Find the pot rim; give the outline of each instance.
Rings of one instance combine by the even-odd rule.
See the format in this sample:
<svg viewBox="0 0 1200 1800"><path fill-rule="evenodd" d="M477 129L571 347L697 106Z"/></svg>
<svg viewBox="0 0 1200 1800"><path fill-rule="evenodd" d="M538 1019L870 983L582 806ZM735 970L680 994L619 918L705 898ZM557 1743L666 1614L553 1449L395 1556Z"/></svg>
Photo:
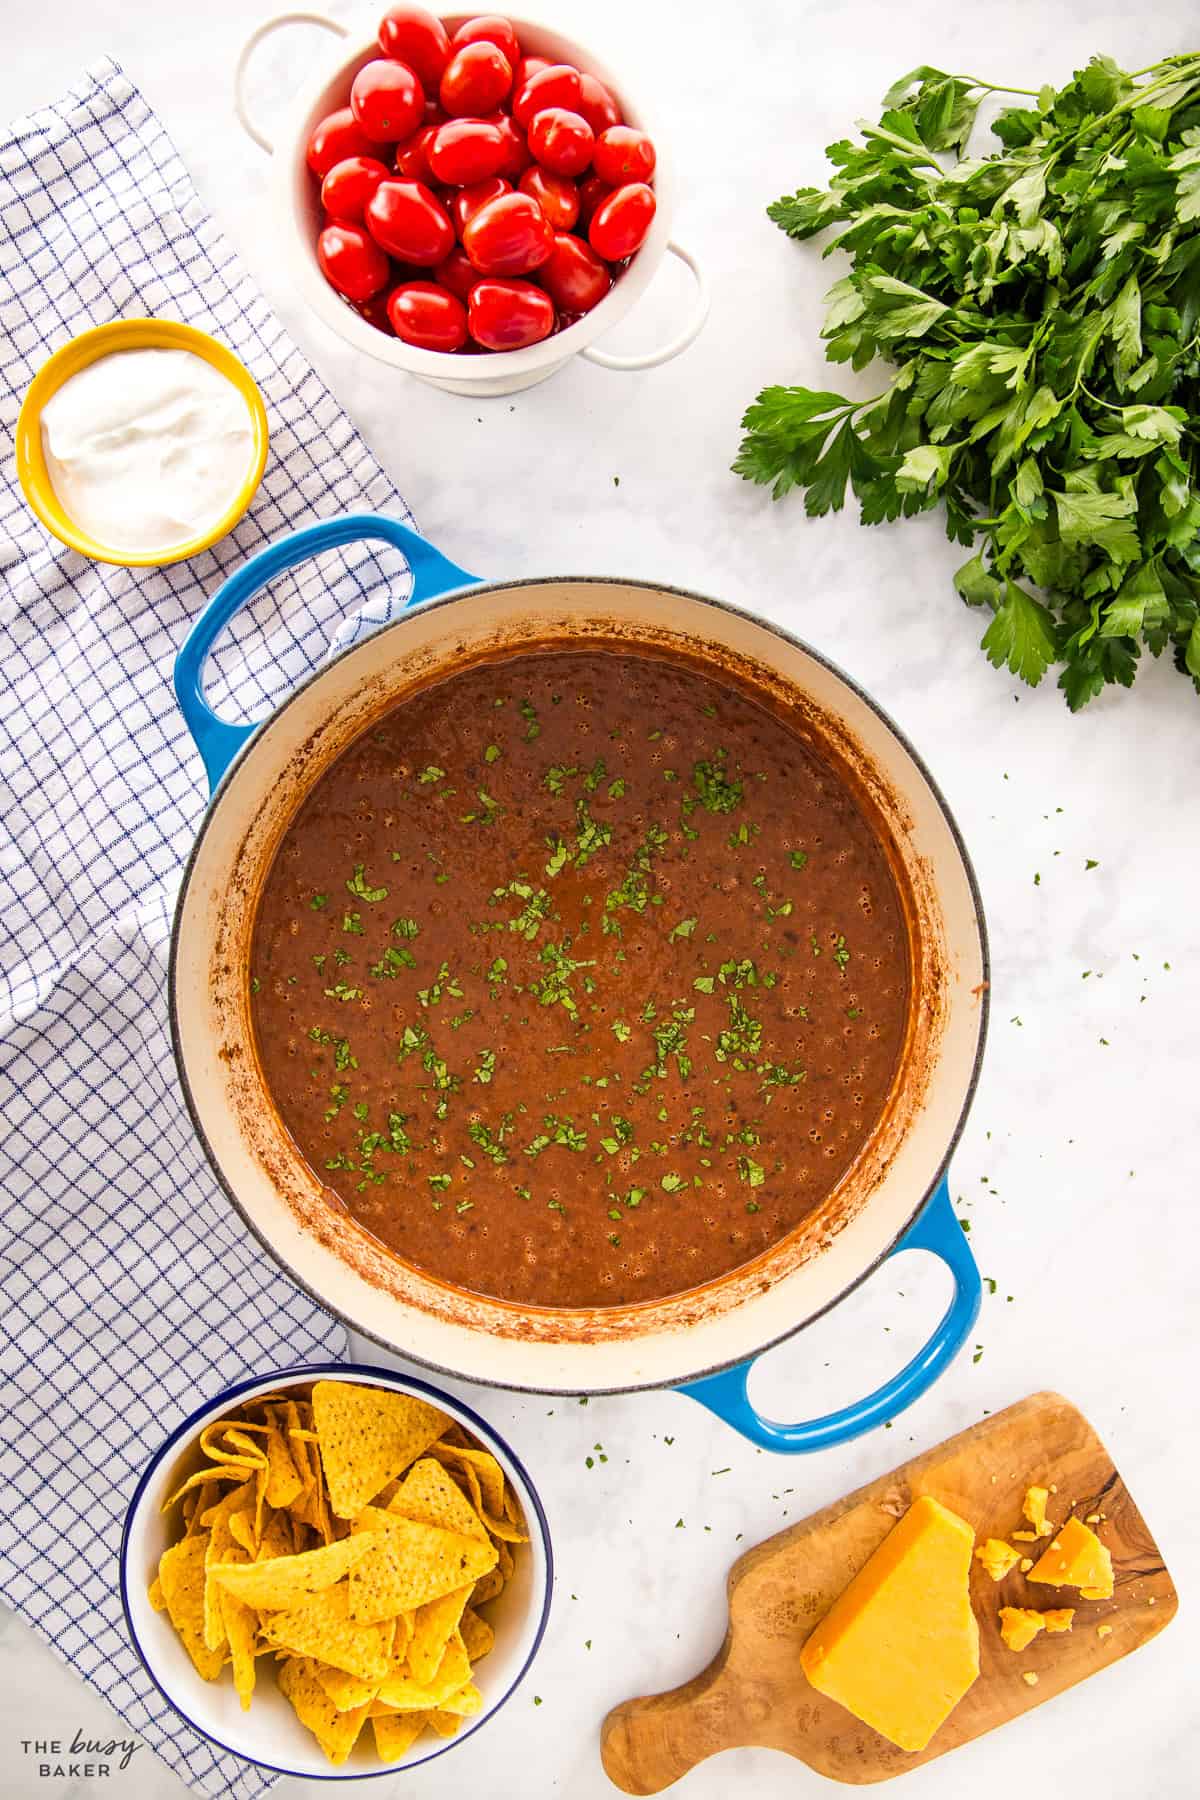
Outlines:
<svg viewBox="0 0 1200 1800"><path fill-rule="evenodd" d="M928 788L947 826L971 894L981 967L978 1026L971 1070L946 1148L920 1197L881 1250L838 1292L804 1318L750 1350L682 1374L668 1385L681 1386L753 1361L825 1316L868 1280L900 1244L945 1176L966 1124L979 1083L990 1018L991 962L989 939L979 883L955 815L921 755L879 702L830 658L787 629L745 607L674 584L619 575L545 575L475 582L408 607L375 631L338 651L299 681L234 753L212 792L181 875L172 927L167 976L171 1040L180 1086L194 1129L212 1172L242 1220L274 1262L302 1292L358 1336L440 1375L506 1391L536 1394L551 1391L527 1383L499 1379L435 1362L362 1326L300 1278L252 1218L225 1175L194 1100L182 1050L176 979L183 916L193 870L224 793L260 739L261 727L270 724L340 662L430 609L449 607L484 593L564 584L645 589L724 611L763 629L816 662L851 691L876 717L906 752ZM587 1387L596 1395L653 1391L669 1384L644 1380Z"/></svg>
<svg viewBox="0 0 1200 1800"><path fill-rule="evenodd" d="M348 344L384 363L418 377L456 387L484 380L509 383L552 369L588 348L631 310L655 276L666 255L675 208L676 186L672 156L659 150L652 182L657 209L644 243L601 301L573 325L532 345L497 355L469 356L424 350L389 336L367 322L329 286L319 269L314 248L301 226L296 193L297 178L311 182L304 160L304 146L318 96L342 73L347 76L365 59L380 54L376 40L360 41L349 32L332 44L285 112L272 155L276 234L298 275L302 297L322 321ZM584 43L537 19L508 15L518 31L553 38L569 49L576 64L601 80L619 100L624 118L644 130L644 109ZM453 11L437 15L455 26L475 15Z"/></svg>

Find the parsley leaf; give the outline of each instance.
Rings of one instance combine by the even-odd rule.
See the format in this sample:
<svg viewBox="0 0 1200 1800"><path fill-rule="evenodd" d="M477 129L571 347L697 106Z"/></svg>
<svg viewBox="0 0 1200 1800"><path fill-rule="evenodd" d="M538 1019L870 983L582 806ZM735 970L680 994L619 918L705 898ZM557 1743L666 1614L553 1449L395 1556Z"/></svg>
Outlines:
<svg viewBox="0 0 1200 1800"><path fill-rule="evenodd" d="M1200 271L1200 53L1183 53L1132 74L1097 56L1061 88L1010 88L920 64L891 86L878 122L829 147L830 187L804 187L768 206L768 217L798 242L834 227L825 249L848 253L849 269L827 294L823 337L829 361L881 372L876 392L864 399L798 386L767 386L746 411L734 471L780 498L799 488L810 517L840 510L851 491L866 525L942 510L948 536L970 552L953 581L962 600L989 613L981 645L992 664L1035 686L1052 668L1073 711L1111 685L1131 686L1143 653L1168 653L1200 692L1200 437L1189 430L1200 363L1195 294ZM1013 97L991 125L1000 150L968 156L964 150L981 100L994 94ZM719 783L696 780L700 805L729 811Z"/></svg>

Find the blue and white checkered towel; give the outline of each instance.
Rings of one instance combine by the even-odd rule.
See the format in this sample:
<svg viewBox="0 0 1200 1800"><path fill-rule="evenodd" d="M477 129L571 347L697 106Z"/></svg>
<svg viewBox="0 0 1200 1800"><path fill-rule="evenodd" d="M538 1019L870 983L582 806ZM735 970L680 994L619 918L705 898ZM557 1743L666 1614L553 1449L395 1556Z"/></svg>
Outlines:
<svg viewBox="0 0 1200 1800"><path fill-rule="evenodd" d="M126 1506L146 1458L191 1407L241 1375L343 1350L343 1331L290 1285L249 1237L221 1194L196 1143L176 1081L167 1027L164 967L178 876L205 804L203 775L172 698L171 665L190 623L222 578L267 541L316 517L362 506L410 517L379 465L283 330L202 207L168 136L123 72L105 60L56 103L0 131L0 1052L0 1348L5 1386L0 1413L0 1592L200 1794L252 1800L272 1779L199 1738L167 1707L145 1675L126 1636L117 1590L117 1553ZM53 541L23 506L11 447L22 392L50 352L80 330L122 315L178 318L216 334L247 363L265 394L272 453L258 497L233 535L189 564L145 572L95 566ZM408 589L390 552L356 547L281 579L233 632L217 668L213 696L227 714L258 717L338 642L383 621Z"/></svg>

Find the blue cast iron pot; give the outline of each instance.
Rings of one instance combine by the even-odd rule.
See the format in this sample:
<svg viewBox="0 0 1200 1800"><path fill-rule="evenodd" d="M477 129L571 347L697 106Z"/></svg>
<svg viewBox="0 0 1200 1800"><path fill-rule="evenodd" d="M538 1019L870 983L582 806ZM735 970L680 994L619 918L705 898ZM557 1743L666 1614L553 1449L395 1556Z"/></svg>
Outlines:
<svg viewBox="0 0 1200 1800"><path fill-rule="evenodd" d="M825 658L770 623L716 600L655 584L581 577L483 582L466 573L411 529L386 517L356 514L305 528L260 552L220 588L178 656L175 690L212 784L212 800L181 884L169 975L174 1039L182 1084L201 1141L225 1190L250 1227L296 1281L358 1332L432 1368L474 1381L532 1391L580 1394L674 1385L763 1447L779 1451L817 1450L864 1432L913 1403L962 1348L980 1307L980 1277L950 1204L945 1172L974 1091L987 1022L987 943L976 882L949 808L914 750L875 703ZM902 1064L880 1126L819 1216L761 1258L705 1288L652 1305L566 1312L518 1307L449 1289L391 1256L351 1220L334 1213L276 1117L252 1048L247 972L256 898L282 831L313 782L368 722L411 690L473 658L583 641L703 654L716 678L735 675L770 691L868 790L890 836L908 906L914 1002ZM255 726L220 719L204 699L202 673L214 640L240 607L280 572L330 548L375 539L401 549L413 574L406 607L389 625L330 660ZM894 1253L913 1248L929 1250L950 1268L954 1297L923 1347L899 1373L851 1406L799 1424L763 1418L747 1399L747 1374L755 1356L819 1318Z"/></svg>

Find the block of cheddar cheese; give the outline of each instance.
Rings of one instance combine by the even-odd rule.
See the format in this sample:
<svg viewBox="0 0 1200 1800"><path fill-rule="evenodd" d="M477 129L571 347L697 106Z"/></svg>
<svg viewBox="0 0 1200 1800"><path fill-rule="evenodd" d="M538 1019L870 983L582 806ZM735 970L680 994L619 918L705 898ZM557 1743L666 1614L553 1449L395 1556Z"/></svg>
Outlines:
<svg viewBox="0 0 1200 1800"><path fill-rule="evenodd" d="M969 1524L933 1498L924 1495L911 1506L810 1635L801 1652L802 1667L811 1684L903 1750L922 1751L979 1674L979 1633L969 1600L969 1575L975 1534Z"/></svg>

